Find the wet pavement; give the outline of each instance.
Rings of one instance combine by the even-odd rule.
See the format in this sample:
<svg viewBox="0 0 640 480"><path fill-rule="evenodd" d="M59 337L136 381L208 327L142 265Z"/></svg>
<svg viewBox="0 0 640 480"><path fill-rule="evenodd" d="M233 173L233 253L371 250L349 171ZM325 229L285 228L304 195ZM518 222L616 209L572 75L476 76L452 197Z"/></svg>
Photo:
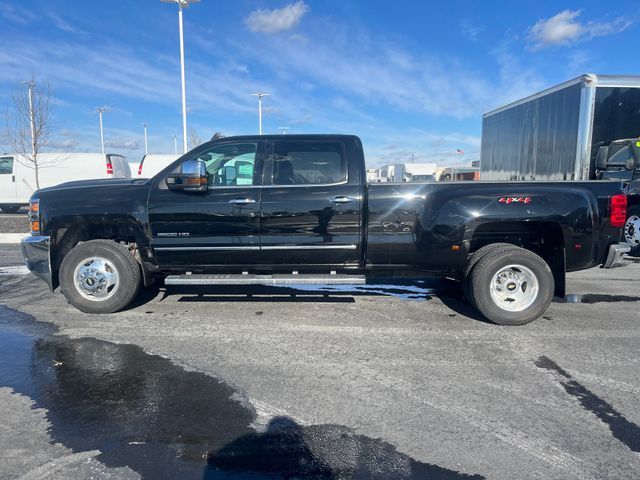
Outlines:
<svg viewBox="0 0 640 480"><path fill-rule="evenodd" d="M241 393L222 381L199 372L187 371L164 358L144 353L140 347L106 342L93 339L71 339L55 335L54 328L17 311L0 306L0 383L34 400L37 407L46 409L52 439L75 451L100 450L97 460L110 467L129 467L144 478L264 479L283 478L341 479L346 478L399 479L482 479L480 475L466 475L434 465L419 462L399 452L389 443L357 434L350 428L338 425L303 426L284 416L271 419L266 428L254 429L255 410Z"/></svg>

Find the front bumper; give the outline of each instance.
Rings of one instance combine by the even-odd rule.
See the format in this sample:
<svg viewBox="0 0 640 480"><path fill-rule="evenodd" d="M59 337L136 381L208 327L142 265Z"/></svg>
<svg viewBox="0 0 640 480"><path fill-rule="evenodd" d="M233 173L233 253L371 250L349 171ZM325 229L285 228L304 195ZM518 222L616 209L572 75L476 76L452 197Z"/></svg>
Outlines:
<svg viewBox="0 0 640 480"><path fill-rule="evenodd" d="M631 249L630 245L626 243L618 243L610 246L608 254L606 259L602 267L606 269L620 267L628 264L623 259L624 255L628 254Z"/></svg>
<svg viewBox="0 0 640 480"><path fill-rule="evenodd" d="M21 245L24 259L27 267L31 272L48 284L50 290L53 290L53 285L51 269L50 252L50 236L26 236L21 241Z"/></svg>

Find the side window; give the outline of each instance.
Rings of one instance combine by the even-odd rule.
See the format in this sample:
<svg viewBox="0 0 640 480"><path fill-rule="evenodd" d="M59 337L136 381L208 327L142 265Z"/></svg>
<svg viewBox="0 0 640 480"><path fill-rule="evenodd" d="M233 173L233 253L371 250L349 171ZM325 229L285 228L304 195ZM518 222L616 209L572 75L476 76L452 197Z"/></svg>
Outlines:
<svg viewBox="0 0 640 480"><path fill-rule="evenodd" d="M0 157L0 174L6 174L10 175L13 174L13 163L14 161L13 157Z"/></svg>
<svg viewBox="0 0 640 480"><path fill-rule="evenodd" d="M235 144L226 144L215 147L201 154L197 159L206 161L209 185L214 186L225 186L258 185L261 183L259 172L256 171L255 166L257 147L257 143L239 143Z"/></svg>
<svg viewBox="0 0 640 480"><path fill-rule="evenodd" d="M608 159L607 163L613 165L625 165L627 161L633 159L633 155L630 147L627 145L618 150L612 155Z"/></svg>
<svg viewBox="0 0 640 480"><path fill-rule="evenodd" d="M274 143L274 152L272 166L272 185L297 185L332 184L347 181L347 172L346 157L343 145L339 142L311 142L279 141Z"/></svg>

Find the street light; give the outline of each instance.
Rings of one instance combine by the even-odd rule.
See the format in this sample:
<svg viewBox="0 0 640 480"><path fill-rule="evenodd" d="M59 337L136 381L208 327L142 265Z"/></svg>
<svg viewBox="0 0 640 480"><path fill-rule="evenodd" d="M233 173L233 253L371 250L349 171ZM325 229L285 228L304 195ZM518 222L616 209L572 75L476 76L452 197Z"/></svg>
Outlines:
<svg viewBox="0 0 640 480"><path fill-rule="evenodd" d="M101 145L101 149L103 155L105 152L104 144L103 123L103 112L107 109L104 107L96 107L97 112L98 110L99 116L100 131Z"/></svg>
<svg viewBox="0 0 640 480"><path fill-rule="evenodd" d="M264 96L268 96L271 94L267 93L253 93L252 96L256 96L258 99L258 106L259 128L259 134L261 135L263 134L262 123L262 99Z"/></svg>
<svg viewBox="0 0 640 480"><path fill-rule="evenodd" d="M179 26L180 48L181 75L182 93L182 109L183 131L183 145L184 153L187 153L187 123L186 100L186 86L185 77L184 54L183 18L182 13L183 8L188 8L191 3L197 3L201 0L160 0L164 3L177 3L179 7Z"/></svg>
<svg viewBox="0 0 640 480"><path fill-rule="evenodd" d="M32 156L35 160L36 152L35 126L35 120L33 98L33 91L35 84L33 79L29 81L23 81L20 83L28 85L29 116L30 121Z"/></svg>
<svg viewBox="0 0 640 480"><path fill-rule="evenodd" d="M282 135L285 135L287 132L292 127L285 126L283 127L278 127L279 130L281 130Z"/></svg>
<svg viewBox="0 0 640 480"><path fill-rule="evenodd" d="M142 123L142 124L144 128L144 141L145 151L145 155L148 155L148 151L147 132L148 125L146 122Z"/></svg>
<svg viewBox="0 0 640 480"><path fill-rule="evenodd" d="M178 154L177 139L177 135L174 134L174 154L176 155Z"/></svg>

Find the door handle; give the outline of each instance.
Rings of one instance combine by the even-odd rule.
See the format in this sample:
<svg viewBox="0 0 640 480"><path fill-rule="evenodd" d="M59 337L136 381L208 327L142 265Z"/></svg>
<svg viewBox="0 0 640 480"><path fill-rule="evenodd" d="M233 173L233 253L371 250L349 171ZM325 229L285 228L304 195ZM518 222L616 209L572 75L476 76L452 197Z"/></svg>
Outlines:
<svg viewBox="0 0 640 480"><path fill-rule="evenodd" d="M355 198L346 196L335 196L330 199L330 203L335 204L345 204L353 202L356 200Z"/></svg>
<svg viewBox="0 0 640 480"><path fill-rule="evenodd" d="M243 198L237 198L239 199L235 199L229 200L229 204L234 205L244 205L255 204L256 200L255 199Z"/></svg>

